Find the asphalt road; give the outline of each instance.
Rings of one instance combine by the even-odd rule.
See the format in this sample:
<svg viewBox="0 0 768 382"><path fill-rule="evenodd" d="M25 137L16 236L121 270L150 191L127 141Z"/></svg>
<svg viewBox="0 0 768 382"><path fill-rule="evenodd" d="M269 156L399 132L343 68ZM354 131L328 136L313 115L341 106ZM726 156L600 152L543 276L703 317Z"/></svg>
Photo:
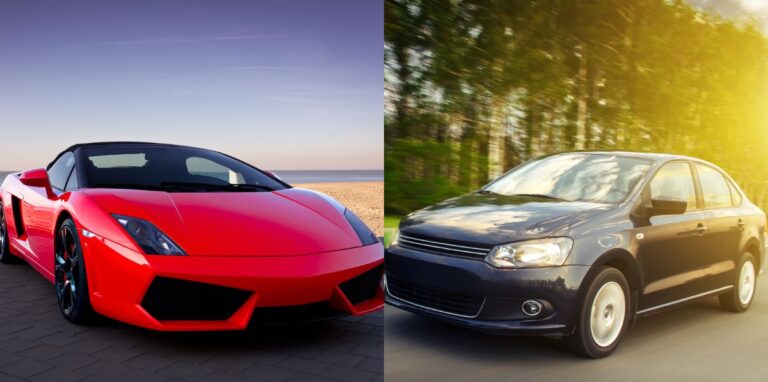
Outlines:
<svg viewBox="0 0 768 382"><path fill-rule="evenodd" d="M509 337L488 335L431 321L390 306L385 308L385 378L386 382L401 381L605 381L768 381L768 279L764 275L759 283L755 301L749 311L742 314L731 313L720 309L717 298L713 298L639 320L633 326L617 351L610 357L598 360L589 360L570 354L560 340L543 338Z"/></svg>
<svg viewBox="0 0 768 382"><path fill-rule="evenodd" d="M330 381L371 382L383 380L383 315L381 311L362 317L351 317L315 324L257 328L247 332L162 333L145 330L109 320L94 326L79 326L68 323L59 313L52 285L25 263L15 264L0 264L0 382L11 381L142 381Z"/></svg>

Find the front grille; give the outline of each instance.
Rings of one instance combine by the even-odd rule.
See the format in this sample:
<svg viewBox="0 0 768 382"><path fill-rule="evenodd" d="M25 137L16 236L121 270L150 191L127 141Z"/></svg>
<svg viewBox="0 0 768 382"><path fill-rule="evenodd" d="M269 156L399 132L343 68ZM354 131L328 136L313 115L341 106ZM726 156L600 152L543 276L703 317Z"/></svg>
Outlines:
<svg viewBox="0 0 768 382"><path fill-rule="evenodd" d="M420 237L409 235L400 234L398 241L398 245L407 248L436 253L471 258L476 259L485 257L493 247L484 245L472 244L467 244L455 242L450 242L443 239L439 239Z"/></svg>
<svg viewBox="0 0 768 382"><path fill-rule="evenodd" d="M356 305L364 301L374 298L379 289L379 287L383 273L383 265L379 265L350 280L340 284L340 288L349 301L354 305Z"/></svg>
<svg viewBox="0 0 768 382"><path fill-rule="evenodd" d="M142 301L142 307L157 320L227 320L240 308L251 295L250 291L208 284L164 277L155 277Z"/></svg>
<svg viewBox="0 0 768 382"><path fill-rule="evenodd" d="M334 308L326 302L318 302L309 304L293 306L263 307L255 309L250 320L250 325L276 325L301 323L318 321L336 318L347 314Z"/></svg>
<svg viewBox="0 0 768 382"><path fill-rule="evenodd" d="M442 289L424 286L404 281L387 274L387 290L390 295L398 299L418 306L451 314L467 317L474 317L478 315L482 306L484 301L484 297L464 295Z"/></svg>

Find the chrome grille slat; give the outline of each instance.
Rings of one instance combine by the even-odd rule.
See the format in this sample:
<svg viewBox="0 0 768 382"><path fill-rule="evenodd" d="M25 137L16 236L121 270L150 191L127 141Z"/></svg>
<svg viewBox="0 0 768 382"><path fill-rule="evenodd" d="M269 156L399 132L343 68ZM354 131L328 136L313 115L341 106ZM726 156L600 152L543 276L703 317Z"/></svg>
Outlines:
<svg viewBox="0 0 768 382"><path fill-rule="evenodd" d="M398 240L398 245L407 248L445 255L449 255L465 257L476 259L484 258L490 251L492 247L483 247L461 244L454 243L432 239L428 239L407 235L401 233Z"/></svg>

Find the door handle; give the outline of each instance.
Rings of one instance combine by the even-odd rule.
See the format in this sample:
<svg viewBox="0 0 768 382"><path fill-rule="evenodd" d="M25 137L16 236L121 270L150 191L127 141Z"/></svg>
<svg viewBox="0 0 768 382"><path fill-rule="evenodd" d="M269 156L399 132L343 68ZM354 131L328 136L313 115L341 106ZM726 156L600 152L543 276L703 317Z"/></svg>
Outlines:
<svg viewBox="0 0 768 382"><path fill-rule="evenodd" d="M743 220L744 219L739 218L737 222L737 227L740 231L741 230L744 228L745 224Z"/></svg>
<svg viewBox="0 0 768 382"><path fill-rule="evenodd" d="M700 222L697 226L696 231L700 236L704 234L708 229L709 228L701 223Z"/></svg>

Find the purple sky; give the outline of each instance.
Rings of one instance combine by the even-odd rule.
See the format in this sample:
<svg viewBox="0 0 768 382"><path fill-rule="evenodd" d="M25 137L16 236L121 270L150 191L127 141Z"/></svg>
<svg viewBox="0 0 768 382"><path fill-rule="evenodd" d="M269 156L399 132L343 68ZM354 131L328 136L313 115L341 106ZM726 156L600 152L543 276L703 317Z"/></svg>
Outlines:
<svg viewBox="0 0 768 382"><path fill-rule="evenodd" d="M0 171L40 167L48 163L56 153L73 143L106 140L143 140L195 145L219 150L268 169L383 169L383 0L285 1L174 0L170 1L50 1L4 0L0 6Z"/></svg>

